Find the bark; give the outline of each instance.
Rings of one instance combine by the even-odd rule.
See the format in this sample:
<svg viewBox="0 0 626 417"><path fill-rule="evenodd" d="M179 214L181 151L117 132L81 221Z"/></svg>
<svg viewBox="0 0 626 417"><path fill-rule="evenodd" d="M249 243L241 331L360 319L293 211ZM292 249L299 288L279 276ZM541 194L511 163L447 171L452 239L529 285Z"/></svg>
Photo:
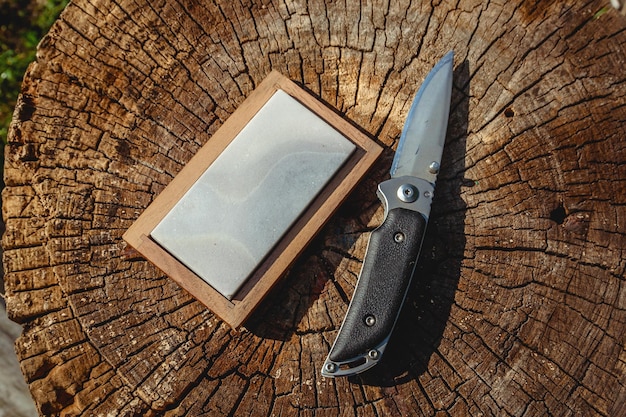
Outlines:
<svg viewBox="0 0 626 417"><path fill-rule="evenodd" d="M0 299L0 368L3 372L0 372L0 416L23 417L29 417L36 416L37 412L33 401L23 378L15 355L14 342L21 332L21 327L7 319L6 314L5 307L2 299Z"/></svg>
<svg viewBox="0 0 626 417"><path fill-rule="evenodd" d="M615 9L593 17L607 2L570 0L561 2L486 2L290 1L226 2L77 0L71 3L39 46L37 60L27 72L6 148L3 212L7 228L3 239L7 312L25 328L16 345L22 368L41 415L377 416L408 415L618 416L626 408L626 283L624 279L626 239L626 73L626 20ZM232 331L154 267L125 248L121 235L264 77L274 68L302 85L388 148L380 161L241 331ZM370 231L382 221L383 210L375 195L376 184L385 179L412 96L431 66L451 48L457 52L451 119L432 215L416 276L384 360L372 372L350 379L324 379L318 373L351 299Z"/></svg>

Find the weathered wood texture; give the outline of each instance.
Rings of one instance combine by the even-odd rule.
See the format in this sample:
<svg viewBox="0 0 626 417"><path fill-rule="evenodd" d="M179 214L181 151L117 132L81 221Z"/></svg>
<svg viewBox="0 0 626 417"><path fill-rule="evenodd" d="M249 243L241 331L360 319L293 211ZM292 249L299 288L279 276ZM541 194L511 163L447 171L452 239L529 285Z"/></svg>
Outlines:
<svg viewBox="0 0 626 417"><path fill-rule="evenodd" d="M4 236L7 301L10 316L25 326L17 345L23 371L42 414L82 415L367 416L410 415L619 416L626 408L626 283L624 279L626 239L626 20L615 10L593 17L607 2L570 0L554 2L298 1L219 2L78 0L71 3L39 47L38 60L28 69L7 148L3 208L8 230ZM120 236L272 68L304 86L375 137L389 150L241 332L232 331L150 264L127 253ZM383 363L359 378L333 380L321 378L318 370L335 336L352 294L370 230L382 221L382 207L375 197L375 184L384 179L412 96L430 67L451 48L457 53L450 127L437 194L418 273Z"/></svg>

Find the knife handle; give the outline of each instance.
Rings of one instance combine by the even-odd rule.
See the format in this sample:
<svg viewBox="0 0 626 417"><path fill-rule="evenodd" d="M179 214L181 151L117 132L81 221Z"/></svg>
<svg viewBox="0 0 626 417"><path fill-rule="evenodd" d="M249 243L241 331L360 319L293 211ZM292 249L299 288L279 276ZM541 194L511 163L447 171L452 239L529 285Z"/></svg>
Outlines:
<svg viewBox="0 0 626 417"><path fill-rule="evenodd" d="M325 365L323 374L340 376L340 364L363 360L377 360L382 353L397 319L408 289L423 239L427 222L424 216L419 212L403 208L394 208L388 212L384 221L371 235L361 272L347 313L336 340L329 355L329 362Z"/></svg>

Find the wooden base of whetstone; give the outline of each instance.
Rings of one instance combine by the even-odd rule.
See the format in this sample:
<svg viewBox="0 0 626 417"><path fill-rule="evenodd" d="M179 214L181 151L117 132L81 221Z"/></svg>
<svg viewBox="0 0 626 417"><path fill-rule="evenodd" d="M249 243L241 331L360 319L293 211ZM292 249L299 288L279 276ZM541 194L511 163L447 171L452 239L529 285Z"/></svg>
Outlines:
<svg viewBox="0 0 626 417"><path fill-rule="evenodd" d="M382 149L357 129L282 75L272 72L266 79L222 126L135 222L123 236L127 242L231 326L235 328L241 325L276 282L288 268L381 153Z"/></svg>

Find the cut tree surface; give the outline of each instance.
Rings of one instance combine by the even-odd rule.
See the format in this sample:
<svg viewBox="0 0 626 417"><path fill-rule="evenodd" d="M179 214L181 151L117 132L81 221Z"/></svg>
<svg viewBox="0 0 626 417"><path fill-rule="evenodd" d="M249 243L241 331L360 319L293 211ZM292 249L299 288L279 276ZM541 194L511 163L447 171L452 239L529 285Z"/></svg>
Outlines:
<svg viewBox="0 0 626 417"><path fill-rule="evenodd" d="M410 415L619 416L626 410L626 126L626 19L601 1L520 2L316 1L213 2L76 0L71 3L39 46L37 59L26 75L6 148L3 202L7 311L25 329L16 343L21 366L41 415L376 416ZM157 269L125 247L121 235L271 70L278 70L329 104L388 150L240 332L233 331ZM451 117L436 195L418 270L384 359L373 371L350 379L324 379L318 373L351 299L370 231L382 221L383 209L375 196L376 184L388 177L388 168L413 95L431 67L451 48L456 52Z"/></svg>

